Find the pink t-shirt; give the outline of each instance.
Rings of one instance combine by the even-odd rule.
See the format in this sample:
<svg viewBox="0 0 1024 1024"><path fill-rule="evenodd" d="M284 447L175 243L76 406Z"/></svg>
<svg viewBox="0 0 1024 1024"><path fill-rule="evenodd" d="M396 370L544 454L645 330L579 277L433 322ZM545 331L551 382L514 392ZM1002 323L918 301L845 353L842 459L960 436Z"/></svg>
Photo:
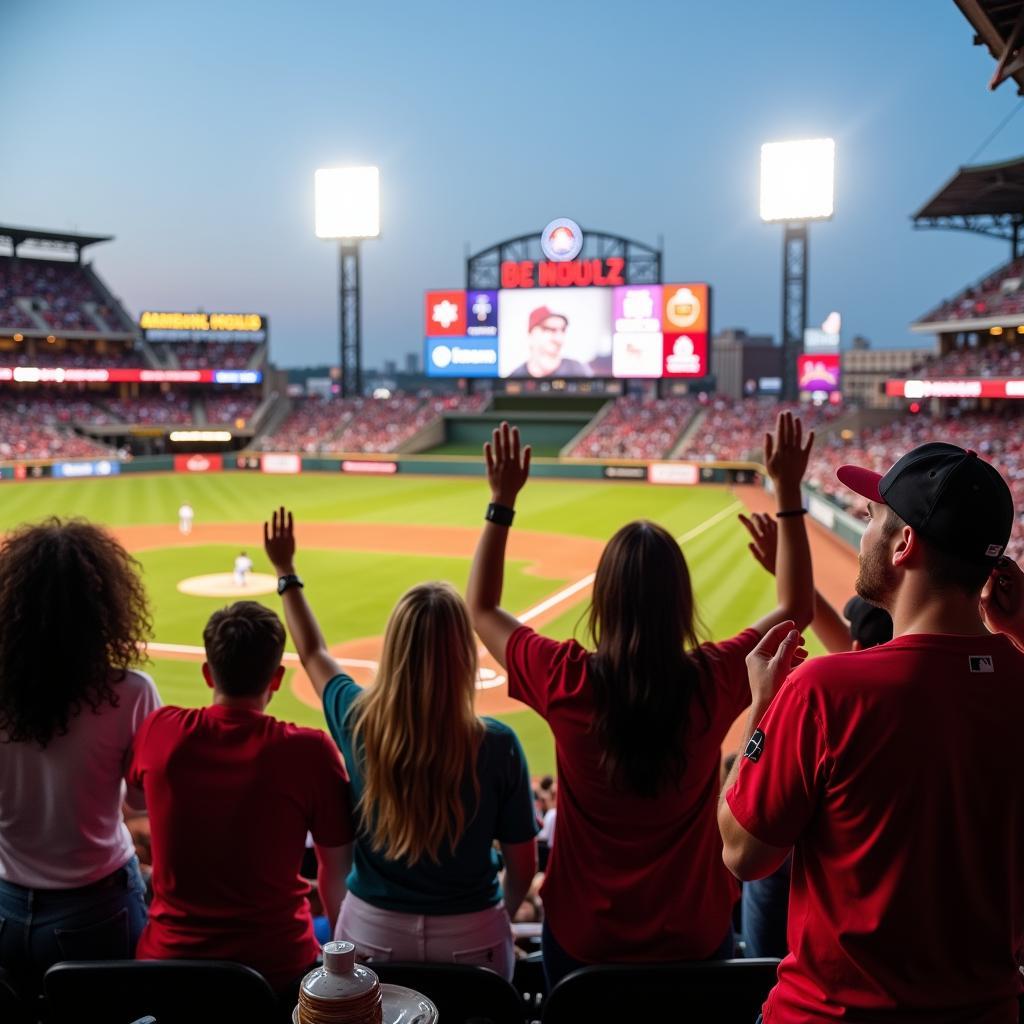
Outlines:
<svg viewBox="0 0 1024 1024"><path fill-rule="evenodd" d="M139 671L128 671L120 682L113 682L119 706L104 704L95 712L87 707L69 721L67 734L54 737L44 749L34 742L0 743L0 879L28 888L47 889L74 888L96 882L125 865L134 855L134 845L122 818L123 780L135 733L147 715L161 704L151 676Z"/></svg>

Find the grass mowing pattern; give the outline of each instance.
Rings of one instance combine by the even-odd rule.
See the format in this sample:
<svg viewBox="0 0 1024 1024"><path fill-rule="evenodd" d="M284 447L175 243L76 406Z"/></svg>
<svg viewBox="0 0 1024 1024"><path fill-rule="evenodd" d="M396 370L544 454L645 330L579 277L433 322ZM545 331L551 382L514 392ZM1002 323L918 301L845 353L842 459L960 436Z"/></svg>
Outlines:
<svg viewBox="0 0 1024 1024"><path fill-rule="evenodd" d="M263 554L258 523L283 501L303 520L455 525L479 528L488 497L481 479L400 476L383 479L313 474L286 478L231 472L206 476L158 475L87 480L3 483L0 530L48 515L80 515L108 525L177 523L177 508L186 499L196 509L196 522L239 522L238 546L174 547L139 553L154 608L157 641L199 645L206 617L227 600L178 594L175 583L187 576L229 571L237 550L246 548L259 572L270 571ZM681 537L735 501L727 491L710 488L670 488L618 482L570 482L535 479L519 499L516 528L608 539L618 527L635 518L653 518ZM326 550L299 551L298 560L310 598L331 643L382 634L391 607L405 588L427 579L447 579L463 590L470 566L467 559ZM743 528L732 517L684 543L705 635L711 640L733 635L774 606L774 583L748 555ZM167 704L204 705L210 698L197 663L156 657L149 667ZM534 775L554 770L553 744L545 723L529 711L501 716L520 733ZM512 611L523 611L573 579L537 577L513 562L506 573L505 603ZM285 684L269 708L281 718L308 725L322 726L320 713L296 700ZM560 639L573 635L585 608L576 605L543 628L543 633ZM277 595L267 595L262 602L279 610ZM809 635L812 654L820 651Z"/></svg>

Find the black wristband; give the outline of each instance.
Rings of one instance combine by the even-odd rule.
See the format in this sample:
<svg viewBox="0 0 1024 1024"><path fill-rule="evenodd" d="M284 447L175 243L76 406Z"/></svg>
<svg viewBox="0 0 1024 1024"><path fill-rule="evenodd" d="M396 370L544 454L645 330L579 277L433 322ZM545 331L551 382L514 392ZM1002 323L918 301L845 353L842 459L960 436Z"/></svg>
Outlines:
<svg viewBox="0 0 1024 1024"><path fill-rule="evenodd" d="M508 527L512 525L515 513L513 508L492 502L488 506L485 516L485 520L499 525Z"/></svg>
<svg viewBox="0 0 1024 1024"><path fill-rule="evenodd" d="M304 583L298 575L292 574L286 574L279 577L277 587L277 591L279 595L283 595L290 588L296 586L300 588L304 588Z"/></svg>
<svg viewBox="0 0 1024 1024"><path fill-rule="evenodd" d="M797 508L799 509L782 510L775 512L776 518L793 517L807 514L807 508Z"/></svg>

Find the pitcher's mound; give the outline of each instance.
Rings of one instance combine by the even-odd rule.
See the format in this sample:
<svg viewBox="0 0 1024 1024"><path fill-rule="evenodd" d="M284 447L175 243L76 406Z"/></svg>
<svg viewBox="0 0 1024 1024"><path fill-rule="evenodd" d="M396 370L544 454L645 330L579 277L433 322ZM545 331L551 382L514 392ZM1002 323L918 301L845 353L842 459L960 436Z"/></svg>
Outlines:
<svg viewBox="0 0 1024 1024"><path fill-rule="evenodd" d="M226 598L243 598L275 593L277 588L277 577L267 574L249 573L244 584L238 584L231 572L192 577L181 580L176 586L179 592L196 596Z"/></svg>

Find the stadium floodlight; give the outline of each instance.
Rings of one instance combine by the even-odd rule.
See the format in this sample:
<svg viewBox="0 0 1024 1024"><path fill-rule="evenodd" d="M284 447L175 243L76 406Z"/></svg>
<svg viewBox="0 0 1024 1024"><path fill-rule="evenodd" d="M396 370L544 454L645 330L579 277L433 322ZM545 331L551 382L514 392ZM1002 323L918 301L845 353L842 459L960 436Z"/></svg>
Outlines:
<svg viewBox="0 0 1024 1024"><path fill-rule="evenodd" d="M315 229L317 237L323 239L357 239L378 237L380 233L379 198L379 169L375 166L322 169L315 171Z"/></svg>
<svg viewBox="0 0 1024 1024"><path fill-rule="evenodd" d="M798 360L802 352L807 323L808 278L808 226L810 221L832 218L833 213L835 144L832 138L766 143L761 147L760 216L765 223L782 222L784 226L782 301L783 398L790 401L797 399L799 394Z"/></svg>
<svg viewBox="0 0 1024 1024"><path fill-rule="evenodd" d="M315 171L315 231L318 238L340 241L339 291L340 299L340 352L341 392L344 397L360 396L362 391L361 346L361 297L360 244L362 239L380 237L380 196L379 169L375 166L322 168Z"/></svg>
<svg viewBox="0 0 1024 1024"><path fill-rule="evenodd" d="M835 145L832 138L766 143L761 147L760 216L764 222L789 222L831 218L833 214Z"/></svg>

